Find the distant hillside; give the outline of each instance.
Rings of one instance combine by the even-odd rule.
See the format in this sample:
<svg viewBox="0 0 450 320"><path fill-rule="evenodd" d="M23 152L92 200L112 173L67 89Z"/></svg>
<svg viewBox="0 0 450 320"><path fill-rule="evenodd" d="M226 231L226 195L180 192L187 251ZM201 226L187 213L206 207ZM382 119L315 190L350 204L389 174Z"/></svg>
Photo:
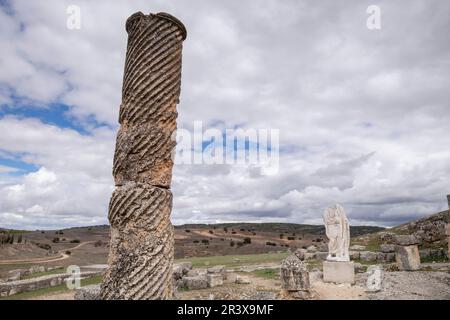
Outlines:
<svg viewBox="0 0 450 320"><path fill-rule="evenodd" d="M445 225L450 222L450 215L448 210L447 210L407 223L403 224L391 229L390 231L399 234L412 234L416 236L423 244L432 244L438 242L446 242Z"/></svg>
<svg viewBox="0 0 450 320"><path fill-rule="evenodd" d="M325 229L323 225L293 224L295 223L221 223L219 224L187 224L175 226L176 229L204 229L225 228L234 229L242 231L270 232L279 233L289 233L317 235L325 235ZM352 237L385 230L383 227L365 226L350 226L350 232Z"/></svg>
<svg viewBox="0 0 450 320"><path fill-rule="evenodd" d="M372 249L377 250L380 244L384 242L383 237L385 233L404 234L414 235L419 241L419 248L423 249L428 248L443 248L447 251L447 241L445 233L445 226L450 220L449 210L447 210L421 218L417 220L402 224L398 226L378 232L359 236L352 240L354 244L361 244L370 246Z"/></svg>

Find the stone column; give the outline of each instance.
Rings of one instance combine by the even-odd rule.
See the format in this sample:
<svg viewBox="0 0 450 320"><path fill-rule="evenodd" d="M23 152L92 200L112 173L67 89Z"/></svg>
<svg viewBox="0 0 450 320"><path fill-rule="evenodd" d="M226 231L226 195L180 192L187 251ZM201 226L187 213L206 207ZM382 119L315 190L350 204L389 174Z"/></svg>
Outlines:
<svg viewBox="0 0 450 320"><path fill-rule="evenodd" d="M420 269L420 256L418 248L419 241L415 236L411 235L395 235L396 249L396 263L399 270L412 271Z"/></svg>
<svg viewBox="0 0 450 320"><path fill-rule="evenodd" d="M172 136L176 129L176 106L179 101L181 78L181 63L182 43L186 36L186 30L180 21L165 13L145 15L139 12L129 17L126 23L128 42L125 65L119 119L120 127L117 137L113 168L113 172L116 188L111 197L108 216L111 226L111 239L108 266L101 288L101 299L171 299L173 294L172 279L173 258L174 250L173 227L170 220L172 205L172 194L170 190L173 163L171 157L175 142Z"/></svg>
<svg viewBox="0 0 450 320"><path fill-rule="evenodd" d="M450 262L450 195L447 195L449 211L447 215L447 221L445 233L446 233L448 245L448 250L447 257Z"/></svg>

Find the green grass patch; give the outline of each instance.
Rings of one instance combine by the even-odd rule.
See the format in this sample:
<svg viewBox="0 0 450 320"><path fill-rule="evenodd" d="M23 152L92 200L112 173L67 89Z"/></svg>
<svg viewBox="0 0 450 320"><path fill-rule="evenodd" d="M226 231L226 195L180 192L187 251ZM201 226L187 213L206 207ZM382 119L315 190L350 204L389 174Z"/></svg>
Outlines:
<svg viewBox="0 0 450 320"><path fill-rule="evenodd" d="M287 257L291 253L285 252L281 253L271 253L259 254L237 255L216 256L200 257L196 257L180 259L175 260L176 263L188 261L192 263L193 267L205 267L219 265L223 265L229 267L245 265L254 264L275 262L279 262Z"/></svg>
<svg viewBox="0 0 450 320"><path fill-rule="evenodd" d="M279 271L275 269L263 269L259 270L256 270L251 273L258 277L268 279L275 279L279 278Z"/></svg>
<svg viewBox="0 0 450 320"><path fill-rule="evenodd" d="M25 300L34 298L38 298L41 296L50 294L55 293L63 293L71 291L71 290L67 288L66 284L62 284L57 286L46 288L40 289L33 291L25 292L10 296L0 298L0 300ZM90 278L81 280L81 286L85 286L90 285L97 284L101 283L103 276L99 275Z"/></svg>
<svg viewBox="0 0 450 320"><path fill-rule="evenodd" d="M437 255L433 256L428 256L420 259L421 261L421 263L430 263L434 262L438 263L443 262L441 263L448 262L448 261L447 257L442 255Z"/></svg>
<svg viewBox="0 0 450 320"><path fill-rule="evenodd" d="M61 274L65 273L65 269L61 267L62 268L55 269L50 271L40 272L30 274L23 276L21 280L30 279L48 275Z"/></svg>

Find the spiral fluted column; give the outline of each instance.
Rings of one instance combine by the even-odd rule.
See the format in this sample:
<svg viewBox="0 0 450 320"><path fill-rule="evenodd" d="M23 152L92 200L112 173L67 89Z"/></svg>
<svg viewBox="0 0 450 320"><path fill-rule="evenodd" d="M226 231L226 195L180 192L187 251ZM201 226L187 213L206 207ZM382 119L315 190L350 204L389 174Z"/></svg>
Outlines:
<svg viewBox="0 0 450 320"><path fill-rule="evenodd" d="M128 39L119 118L120 127L117 137L113 168L113 174L116 186L110 201L108 217L111 225L111 239L108 266L101 288L101 299L170 299L173 293L172 282L172 272L174 247L173 228L170 219L172 204L172 194L170 190L173 163L171 154L175 144L172 135L176 129L177 105L179 101L181 81L182 43L186 36L186 30L182 23L173 16L163 13L145 15L139 12L129 17L126 23Z"/></svg>

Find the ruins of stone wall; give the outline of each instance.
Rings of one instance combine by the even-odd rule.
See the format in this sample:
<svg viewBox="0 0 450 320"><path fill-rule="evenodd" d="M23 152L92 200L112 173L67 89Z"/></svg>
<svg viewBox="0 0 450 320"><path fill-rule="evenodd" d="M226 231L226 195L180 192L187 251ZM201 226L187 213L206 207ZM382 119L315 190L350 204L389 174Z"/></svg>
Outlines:
<svg viewBox="0 0 450 320"><path fill-rule="evenodd" d="M2 283L0 283L0 297L4 297L26 292L57 286L65 283L66 279L73 276L72 274L64 273L60 273L62 274L49 275L33 278L22 280L13 281ZM88 278L99 275L103 272L101 271L97 271L83 272L80 276L83 278Z"/></svg>
<svg viewBox="0 0 450 320"><path fill-rule="evenodd" d="M172 204L172 194L170 190L173 162L171 157L175 144L173 137L176 129L177 105L180 99L182 43L186 36L186 31L182 23L170 15L163 13L145 15L139 12L129 17L126 23L128 40L119 117L120 128L117 137L113 168L113 172L116 188L110 200L108 217L111 225L111 237L108 267L101 289L101 299L171 299L173 294L172 275L174 248L173 227L170 220Z"/></svg>

